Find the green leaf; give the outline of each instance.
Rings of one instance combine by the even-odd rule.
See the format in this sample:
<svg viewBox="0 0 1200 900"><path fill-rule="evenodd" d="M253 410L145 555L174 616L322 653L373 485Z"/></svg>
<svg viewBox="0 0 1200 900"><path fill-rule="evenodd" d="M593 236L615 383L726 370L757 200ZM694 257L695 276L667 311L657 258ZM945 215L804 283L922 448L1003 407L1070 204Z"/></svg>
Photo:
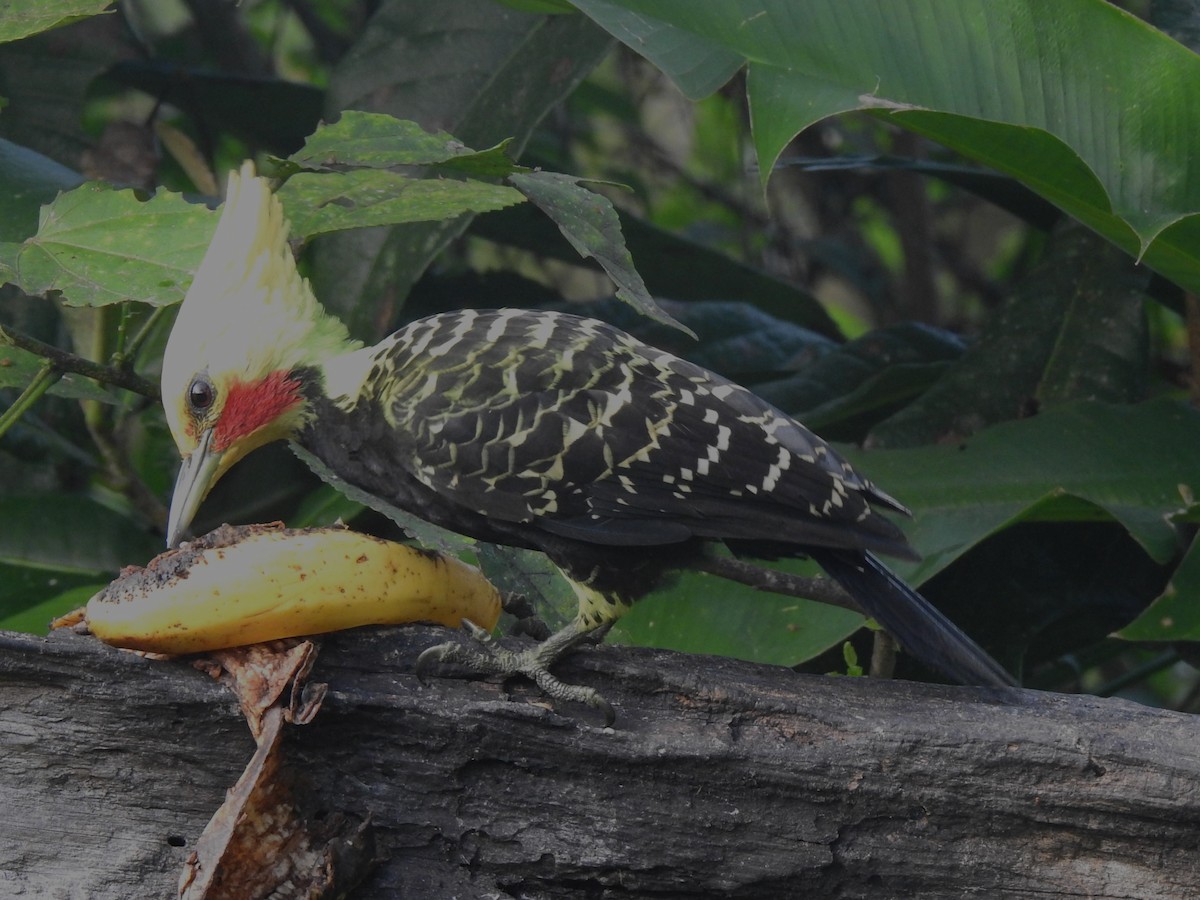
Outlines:
<svg viewBox="0 0 1200 900"><path fill-rule="evenodd" d="M1194 541L1161 595L1136 619L1116 633L1117 637L1134 641L1200 641L1200 603L1196 602L1200 594L1200 541Z"/></svg>
<svg viewBox="0 0 1200 900"><path fill-rule="evenodd" d="M364 504L352 500L331 485L325 484L308 494L301 503L289 520L289 526L296 528L319 527L332 525L337 522L348 523L364 510Z"/></svg>
<svg viewBox="0 0 1200 900"><path fill-rule="evenodd" d="M840 642L863 625L863 616L843 609L801 599L770 594L701 573L683 571L672 586L642 599L613 627L612 640L687 652L721 655L780 665L796 665ZM818 570L813 564L789 560L771 566L782 570L815 574Z"/></svg>
<svg viewBox="0 0 1200 900"><path fill-rule="evenodd" d="M41 154L6 140L0 140L0 241L22 241L36 231L41 206L52 201L59 192L76 187L84 180L81 175Z"/></svg>
<svg viewBox="0 0 1200 900"><path fill-rule="evenodd" d="M514 9L531 13L548 15L571 14L577 13L573 5L567 0L496 0L499 2Z"/></svg>
<svg viewBox="0 0 1200 900"><path fill-rule="evenodd" d="M759 0L743 3L696 3L689 0L579 0L576 5L665 71L691 96L712 83L695 77L694 63L723 52L745 63L754 139L764 183L781 151L797 133L825 117L854 110L868 110L1015 177L1125 250L1190 290L1200 290L1200 180L1191 176L1196 141L1178 132L1200 102L1200 59L1185 47L1104 0L995 0L969 4L956 0L858 0L811 0L800 7L790 0ZM642 17L635 35L612 24L617 10Z"/></svg>
<svg viewBox="0 0 1200 900"><path fill-rule="evenodd" d="M309 236L339 230L372 226L454 219L468 213L484 212L523 202L523 196L513 188L475 180L417 179L384 170L358 169L345 172L301 173L290 178L278 193L296 235Z"/></svg>
<svg viewBox="0 0 1200 900"><path fill-rule="evenodd" d="M111 0L8 0L0 5L0 43L17 40L86 18L104 13L111 4Z"/></svg>
<svg viewBox="0 0 1200 900"><path fill-rule="evenodd" d="M27 496L0 496L0 562L12 566L94 576L114 573L128 564L143 564L158 552L158 540L128 518L84 496L69 494L39 494Z"/></svg>
<svg viewBox="0 0 1200 900"><path fill-rule="evenodd" d="M1162 589L1171 568L1155 563L1121 526L1106 517L1098 521L1022 522L991 537L922 586L923 593L954 621L975 636L1013 670L1030 669L1068 653L1078 653L1105 640L1112 631L1132 621Z"/></svg>
<svg viewBox="0 0 1200 900"><path fill-rule="evenodd" d="M608 199L581 186L579 178L559 173L531 172L513 174L509 179L515 186L557 224L562 233L581 256L596 259L616 285L617 296L654 320L671 325L694 337L695 333L666 313L651 297L633 263L632 257L625 243L614 207Z"/></svg>
<svg viewBox="0 0 1200 900"><path fill-rule="evenodd" d="M59 290L68 306L100 306L130 300L161 306L181 301L210 241L217 220L213 213L202 206L185 202L181 195L163 191L143 202L130 190L116 190L101 183L89 183L59 196L42 210L37 234L22 243L0 245L0 259L10 262L12 273L5 273L27 293L36 294Z"/></svg>
<svg viewBox="0 0 1200 900"><path fill-rule="evenodd" d="M714 92L728 81L745 63L745 58L722 39L709 40L695 32L675 26L653 12L645 14L630 4L600 0L572 0L576 6L616 38L648 59L672 78L686 96L693 100L699 100Z"/></svg>
<svg viewBox="0 0 1200 900"><path fill-rule="evenodd" d="M1193 451L1200 443L1200 414L1181 402L1160 399L1135 405L1082 402L1058 407L1033 417L992 426L959 443L906 449L862 451L843 447L846 457L875 483L913 509L914 520L901 523L909 539L924 558L919 563L898 563L896 569L913 583L922 583L993 533L1017 521L1086 521L1109 516L1121 523L1155 561L1163 564L1179 553L1182 544L1175 520L1192 515L1190 497L1200 479L1200 457Z"/></svg>
<svg viewBox="0 0 1200 900"><path fill-rule="evenodd" d="M560 570L541 552L480 542L476 546L477 563L484 574L502 593L520 596L531 603L536 614L553 630L561 628L574 618L578 609L578 596Z"/></svg>
<svg viewBox="0 0 1200 900"><path fill-rule="evenodd" d="M105 584L90 582L55 593L50 597L14 611L0 615L0 630L25 632L35 634L45 634L51 621L87 603L92 596L103 588ZM0 593L3 593L4 575L0 571ZM3 611L5 604L0 604L0 614Z"/></svg>
<svg viewBox="0 0 1200 900"><path fill-rule="evenodd" d="M306 140L303 149L289 157L288 162L304 168L315 169L335 166L381 168L404 166L434 166L461 172L474 177L505 177L517 168L506 152L511 141L506 140L488 150L475 151L444 131L429 133L417 123L383 114L346 110L335 123L321 126Z"/></svg>

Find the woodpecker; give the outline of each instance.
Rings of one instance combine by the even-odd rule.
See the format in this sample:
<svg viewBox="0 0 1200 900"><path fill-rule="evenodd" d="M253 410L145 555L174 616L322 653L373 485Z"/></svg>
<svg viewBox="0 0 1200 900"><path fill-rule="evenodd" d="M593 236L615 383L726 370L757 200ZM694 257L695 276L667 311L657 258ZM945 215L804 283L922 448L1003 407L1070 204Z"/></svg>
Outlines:
<svg viewBox="0 0 1200 900"><path fill-rule="evenodd" d="M209 489L244 455L273 440L294 440L350 484L437 525L484 541L541 551L562 570L580 599L575 620L535 648L519 653L481 644L478 650L451 643L427 650L421 662L456 660L481 670L531 676L550 696L608 707L594 690L561 682L548 671L555 659L586 636L610 624L671 571L692 565L710 544L771 546L773 552L811 556L914 656L962 683L1014 685L1010 675L928 602L888 570L875 554L916 558L900 529L878 510L907 515L905 507L866 479L820 438L743 387L598 321L558 312L512 309L455 311L416 320L374 346L365 347L323 309L295 266L282 207L249 162L229 177L226 200L214 236L178 313L163 359L162 388L166 417L182 458L169 514L168 545L179 543Z"/></svg>

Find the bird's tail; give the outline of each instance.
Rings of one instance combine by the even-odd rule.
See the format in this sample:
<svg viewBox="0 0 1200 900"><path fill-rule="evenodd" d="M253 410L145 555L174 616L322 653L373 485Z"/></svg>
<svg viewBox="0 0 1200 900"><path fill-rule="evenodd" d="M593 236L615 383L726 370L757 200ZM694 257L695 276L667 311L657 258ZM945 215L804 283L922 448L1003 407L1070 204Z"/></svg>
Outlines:
<svg viewBox="0 0 1200 900"><path fill-rule="evenodd" d="M874 619L910 653L923 663L962 683L989 686L1017 686L1015 679L978 645L923 597L902 581L871 553L824 548L812 548L809 555L852 595L864 613Z"/></svg>

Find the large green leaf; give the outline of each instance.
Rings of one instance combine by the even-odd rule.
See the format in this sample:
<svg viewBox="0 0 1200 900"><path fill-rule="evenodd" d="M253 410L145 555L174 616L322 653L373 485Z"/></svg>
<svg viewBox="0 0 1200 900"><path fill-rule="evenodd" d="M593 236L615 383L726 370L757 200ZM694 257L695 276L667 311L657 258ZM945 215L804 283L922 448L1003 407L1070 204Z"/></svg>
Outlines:
<svg viewBox="0 0 1200 900"><path fill-rule="evenodd" d="M1136 405L1083 402L1061 406L1033 417L991 426L958 443L907 449L865 451L846 449L846 455L875 482L914 510L913 522L902 523L911 542L924 557L920 563L897 564L898 570L917 583L924 581L994 533L1014 522L1037 520L1076 521L1110 517L1121 523L1155 561L1165 563L1180 553L1183 543L1175 521L1197 515L1191 496L1200 480L1200 413L1177 401L1161 399Z"/></svg>
<svg viewBox="0 0 1200 900"><path fill-rule="evenodd" d="M186 202L181 195L161 191L149 200L139 200L132 190L116 190L104 184L92 182L61 195L42 210L37 234L20 244L0 243L0 275L31 295L59 290L68 306L101 306L130 299L161 306L181 301L204 254L216 223L216 216L203 206Z"/></svg>
<svg viewBox="0 0 1200 900"><path fill-rule="evenodd" d="M1104 0L992 0L982 4L955 0L807 0L746 0L724 3L696 3L691 0L578 0L575 5L670 75L690 97L705 96L735 59L747 66L747 92L762 177L765 181L781 151L798 132L829 115L867 109L1013 176L1168 277L1194 291L1200 287L1200 178L1195 175L1196 135L1180 129L1200 111L1200 59L1183 46Z"/></svg>
<svg viewBox="0 0 1200 900"><path fill-rule="evenodd" d="M129 564L144 564L160 549L159 540L130 519L84 496L68 494L39 494L0 497L0 563L13 566L95 576L114 573Z"/></svg>
<svg viewBox="0 0 1200 900"><path fill-rule="evenodd" d="M86 604L93 595L103 588L105 584L84 580L78 586L71 583L82 576L58 576L38 571L35 576L41 576L50 596L12 612L7 612L4 604L0 602L0 630L45 634L52 620ZM11 575L5 566L0 565L0 596L13 590L13 595L34 598L41 594L36 587L24 589L12 589Z"/></svg>
<svg viewBox="0 0 1200 900"><path fill-rule="evenodd" d="M78 20L102 13L111 5L111 0L8 0L0 5L0 42L12 41L65 25Z"/></svg>

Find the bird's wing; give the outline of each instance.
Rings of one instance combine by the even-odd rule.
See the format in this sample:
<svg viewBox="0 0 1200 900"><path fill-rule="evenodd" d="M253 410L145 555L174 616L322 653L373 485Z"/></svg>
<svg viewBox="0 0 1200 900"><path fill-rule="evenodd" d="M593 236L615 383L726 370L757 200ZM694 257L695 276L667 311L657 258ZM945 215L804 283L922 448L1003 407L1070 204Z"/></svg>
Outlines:
<svg viewBox="0 0 1200 900"><path fill-rule="evenodd" d="M872 511L871 502L900 506L862 479L820 439L743 388L593 320L555 314L507 311L445 315L413 325L380 362L390 370L386 410L394 430L408 445L406 464L413 475L446 499L492 518L533 524L568 537L613 545L672 543L692 536L873 547L890 552L904 547L896 526Z"/></svg>

